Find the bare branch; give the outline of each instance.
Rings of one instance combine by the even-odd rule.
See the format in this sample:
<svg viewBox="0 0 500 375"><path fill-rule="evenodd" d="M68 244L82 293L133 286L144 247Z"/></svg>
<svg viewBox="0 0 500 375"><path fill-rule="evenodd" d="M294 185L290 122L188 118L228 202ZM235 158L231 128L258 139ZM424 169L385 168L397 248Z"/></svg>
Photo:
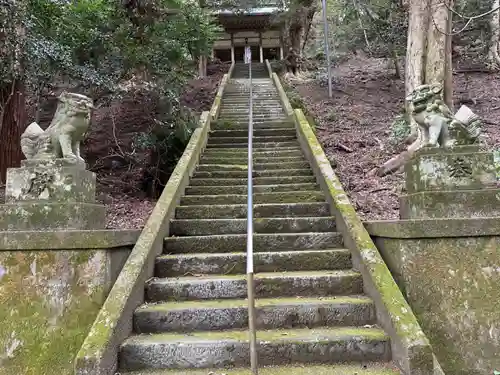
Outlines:
<svg viewBox="0 0 500 375"><path fill-rule="evenodd" d="M448 36L452 36L457 35L461 33L466 30L469 25L475 20L482 18L499 10L500 10L500 7L497 7L490 10L481 14L473 16L466 16L459 13L450 6L446 0L444 0L440 5L440 6L444 5L449 11L463 19L467 20L466 24L460 30L449 33L440 29L436 23L434 17L431 17L435 28L440 33Z"/></svg>

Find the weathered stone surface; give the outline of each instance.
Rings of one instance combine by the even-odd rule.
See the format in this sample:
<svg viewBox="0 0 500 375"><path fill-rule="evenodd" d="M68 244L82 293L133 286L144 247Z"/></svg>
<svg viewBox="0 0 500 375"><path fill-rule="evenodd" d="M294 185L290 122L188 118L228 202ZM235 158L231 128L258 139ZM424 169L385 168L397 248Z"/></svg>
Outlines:
<svg viewBox="0 0 500 375"><path fill-rule="evenodd" d="M474 218L470 219L456 218L418 220L371 221L365 222L365 226L372 237L405 238L409 239L420 238L435 238L462 237L495 236L500 234L500 220L496 217L489 217L485 218Z"/></svg>
<svg viewBox="0 0 500 375"><path fill-rule="evenodd" d="M277 169L285 170L310 169L309 163L303 159L300 161L286 162L282 162L278 163L273 161L273 159L269 158L267 163L253 163L253 171L279 170ZM223 164L202 164L197 167L197 172L221 172L226 171L241 172L247 171L247 163L241 164L228 164L227 162Z"/></svg>
<svg viewBox="0 0 500 375"><path fill-rule="evenodd" d="M254 233L290 233L313 232L330 232L335 231L335 222L333 217L285 217L281 218L257 218L253 220ZM247 233L247 219L202 219L180 220L175 219L171 221L170 233L175 236L193 236L217 234L243 234Z"/></svg>
<svg viewBox="0 0 500 375"><path fill-rule="evenodd" d="M500 189L485 189L481 190L443 191L413 193L400 197L400 215L401 219L452 218L474 218L500 216Z"/></svg>
<svg viewBox="0 0 500 375"><path fill-rule="evenodd" d="M385 237L375 237L377 245L383 254L394 276L404 291L409 302L419 319L446 374L467 375L491 375L493 369L500 369L500 332L497 328L500 324L500 312L495 302L500 299L500 232L495 235L467 234L463 235L456 233L454 238L424 238L405 239Z"/></svg>
<svg viewBox="0 0 500 375"><path fill-rule="evenodd" d="M263 330L285 328L311 328L323 326L355 326L372 325L377 320L373 303L369 298L361 296L354 297L294 298L260 299L256 301L256 319L257 329ZM248 302L243 300L204 301L182 302L170 302L158 304L147 304L135 311L134 318L135 333L175 332L210 331L248 328Z"/></svg>
<svg viewBox="0 0 500 375"><path fill-rule="evenodd" d="M259 343L259 364L264 365L273 365L295 363L329 363L358 361L389 360L391 352L388 338L380 329L360 328L338 328L334 329L300 330L258 332L257 336ZM249 366L249 354L248 334L244 331L197 333L191 336L168 334L134 336L127 340L122 346L120 353L120 361L122 369L138 369L146 367L161 368L186 368L190 367L207 368L233 366Z"/></svg>
<svg viewBox="0 0 500 375"><path fill-rule="evenodd" d="M109 291L112 282L111 267L105 250L39 251L0 251L0 330L0 375L24 374L43 375L55 374L68 375L73 374L73 360Z"/></svg>
<svg viewBox="0 0 500 375"><path fill-rule="evenodd" d="M479 152L478 148L473 146L464 146L451 149L435 148L425 148L419 151L415 157L405 165L406 179L406 187L408 194L426 191L451 190L469 190L496 187L496 172L494 164L493 155L491 152Z"/></svg>
<svg viewBox="0 0 500 375"><path fill-rule="evenodd" d="M315 250L341 247L343 243L342 237L339 233L333 232L327 232L323 233L318 232L314 233L291 233L269 234L254 234L253 240L254 252L267 251L271 249L275 251L317 249ZM200 236L178 237L169 237L165 239L164 253L217 253L246 251L247 239L246 234L236 234L234 235L222 235Z"/></svg>
<svg viewBox="0 0 500 375"><path fill-rule="evenodd" d="M267 143L276 142L276 143L293 141L296 139L295 135L284 135L278 136L280 135L270 136L255 136L254 134L253 140L255 144L262 143ZM207 145L221 144L222 145L240 143L248 143L248 136L246 135L242 137L221 137L211 136L208 141Z"/></svg>
<svg viewBox="0 0 500 375"><path fill-rule="evenodd" d="M253 170L253 177L269 177L284 176L288 177L293 176L312 176L313 174L311 168L303 169L280 169L276 167L278 169L260 170ZM247 178L248 172L244 170L236 171L231 171L219 170L221 171L203 172L195 172L193 178Z"/></svg>
<svg viewBox="0 0 500 375"><path fill-rule="evenodd" d="M324 195L321 191L302 191L300 192L282 192L260 193L254 193L253 200L256 204L267 203L286 203L309 202L325 202L326 199ZM229 194L225 195L219 194L217 195L192 195L184 196L181 200L181 205L189 206L192 205L203 205L240 204L246 204L248 199L247 195L239 194Z"/></svg>
<svg viewBox="0 0 500 375"><path fill-rule="evenodd" d="M260 297L311 296L362 294L362 279L359 273L349 270L339 270L337 271L317 271L262 273L255 275L256 296ZM148 282L146 290L148 300L152 301L212 299L224 299L247 298L246 276L242 275L226 276L217 275L211 276L207 275L202 277L184 277L175 279L165 278L161 279L155 278Z"/></svg>
<svg viewBox="0 0 500 375"><path fill-rule="evenodd" d="M284 147L292 147L296 146L296 141L278 141L274 142L258 142L254 143L254 147L258 148L271 149L279 148ZM248 148L248 142L246 141L238 143L236 141L233 143L227 143L221 144L213 143L207 144L207 148L227 148L225 147L234 148Z"/></svg>
<svg viewBox="0 0 500 375"><path fill-rule="evenodd" d="M16 250L21 249L26 250L49 249L94 249L113 248L134 245L141 232L140 230L72 230L73 231L61 230L55 231L13 231L5 232L0 235L0 250Z"/></svg>
<svg viewBox="0 0 500 375"><path fill-rule="evenodd" d="M254 185L270 185L277 184L312 183L316 183L316 177L312 176L298 176L262 177L254 177L253 180ZM235 185L247 185L247 178L225 178L227 179L219 178L193 178L190 183L193 186L215 186L222 185L220 186L228 185L232 186Z"/></svg>
<svg viewBox="0 0 500 375"><path fill-rule="evenodd" d="M254 265L257 272L269 272L323 270L348 269L352 267L349 250L337 249L333 250L285 251L256 253L254 257ZM246 271L246 253L230 253L228 254L198 254L164 255L157 258L155 269L155 275L158 277L168 277L181 276L189 274L221 274L225 275L234 274L244 274Z"/></svg>
<svg viewBox="0 0 500 375"><path fill-rule="evenodd" d="M96 178L94 173L86 170L82 167L68 166L57 166L57 164L64 164L65 159L56 159L45 162L40 165L17 168L12 168L7 171L6 189L5 191L6 203L11 203L21 201L38 201L95 203L95 190ZM53 163L58 161L62 161L62 163Z"/></svg>
<svg viewBox="0 0 500 375"><path fill-rule="evenodd" d="M185 195L205 195L226 194L246 194L247 190L247 185L235 185L231 186L191 186L186 188ZM302 184L299 183L295 184L287 184L265 185L253 186L253 193L285 192L284 191L316 191L320 190L318 185L314 183L304 183Z"/></svg>
<svg viewBox="0 0 500 375"><path fill-rule="evenodd" d="M285 217L294 217L329 216L330 212L329 205L325 203L290 203L286 204L258 204L254 205L254 218ZM176 219L182 219L197 218L202 219L247 218L247 208L246 204L240 204L238 205L217 205L195 206L179 206L176 210Z"/></svg>
<svg viewBox="0 0 500 375"><path fill-rule="evenodd" d="M248 159L247 154L247 150L242 148L243 153L228 153L224 154L216 153L205 153L201 159L201 163L206 164L226 164L247 165ZM253 163L265 163L271 161L278 164L283 163L288 163L299 162L303 161L303 156L289 155L283 154L281 155L272 157L272 159L266 155L263 156L257 155L253 158ZM220 150L229 150L224 148ZM212 150L218 150L220 149L209 149Z"/></svg>
<svg viewBox="0 0 500 375"><path fill-rule="evenodd" d="M63 92L59 97L59 102L53 119L48 128L44 132L36 122L31 123L26 129L21 137L21 147L23 152L27 159L52 159L63 158L72 163L85 163L80 154L80 143L84 138L90 124L93 105L92 99L83 95L73 93Z"/></svg>
<svg viewBox="0 0 500 375"><path fill-rule="evenodd" d="M254 131L253 135L259 137L266 136L296 136L296 132L295 129L259 129ZM248 137L248 132L243 130L215 130L209 135L216 137Z"/></svg>
<svg viewBox="0 0 500 375"><path fill-rule="evenodd" d="M10 204L0 205L0 230L15 231L38 230L63 229L71 230L92 229L100 229L105 227L105 205L86 203L16 203Z"/></svg>
<svg viewBox="0 0 500 375"><path fill-rule="evenodd" d="M361 364L345 364L311 365L279 366L271 366L259 368L259 374L266 375L349 375L359 373L365 375L401 375L401 372L390 363L385 363L381 362L377 363L364 362ZM135 371L127 373L127 375L207 375L207 369L163 370L159 369L157 370ZM252 375L250 368L232 368L230 369L224 369L224 374L231 375Z"/></svg>

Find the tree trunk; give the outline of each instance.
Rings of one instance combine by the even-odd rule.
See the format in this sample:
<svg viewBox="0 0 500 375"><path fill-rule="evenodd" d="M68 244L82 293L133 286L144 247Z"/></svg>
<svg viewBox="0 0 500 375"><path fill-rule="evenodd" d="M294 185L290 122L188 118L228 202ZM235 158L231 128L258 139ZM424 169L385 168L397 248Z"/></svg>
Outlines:
<svg viewBox="0 0 500 375"><path fill-rule="evenodd" d="M488 54L488 58L492 68L496 69L500 68L500 8L500 0L493 0L492 5L492 10L497 9L491 14L490 23L490 33L491 33L489 49Z"/></svg>
<svg viewBox="0 0 500 375"><path fill-rule="evenodd" d="M453 30L453 13L447 8L448 14L446 31L447 33L446 37L445 52L446 63L445 68L444 91L444 100L450 109L450 110L454 111L453 96L453 62L452 58L453 52L453 38L452 34ZM449 8L453 7L455 2L454 0L449 0Z"/></svg>
<svg viewBox="0 0 500 375"><path fill-rule="evenodd" d="M425 81L426 51L428 32L430 20L430 0L409 0L409 18L406 61L405 72L405 97L412 93L414 89ZM413 149L420 144L422 136L416 123L413 121L410 122L411 132L410 138L415 139L408 149ZM405 103L407 113L411 114L411 109L408 102Z"/></svg>
<svg viewBox="0 0 500 375"><path fill-rule="evenodd" d="M7 168L12 167L18 167L23 156L20 146L20 137L26 126L25 119L26 119L25 108L24 83L20 79L11 84L5 84L0 87L0 108L2 109L0 113L0 181L5 183L5 176Z"/></svg>
<svg viewBox="0 0 500 375"><path fill-rule="evenodd" d="M452 79L452 63L451 56L452 48L450 35L452 26L451 11L443 4L442 0L409 0L409 19L407 53L406 57L405 92L406 96L410 95L418 85L438 83L443 85L445 93L444 101L452 110L452 96L453 92ZM423 136L419 128L411 116L411 103L406 102L406 111L410 120L411 134L408 139L412 142L408 149L401 154L394 157L382 165L377 171L377 175L382 176L397 170L405 164L423 144ZM445 0L452 7L452 0Z"/></svg>

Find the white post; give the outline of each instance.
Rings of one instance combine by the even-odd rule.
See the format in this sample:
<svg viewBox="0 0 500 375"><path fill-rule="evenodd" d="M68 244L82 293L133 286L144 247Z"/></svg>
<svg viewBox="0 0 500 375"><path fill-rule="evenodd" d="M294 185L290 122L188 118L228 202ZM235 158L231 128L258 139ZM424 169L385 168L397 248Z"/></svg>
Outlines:
<svg viewBox="0 0 500 375"><path fill-rule="evenodd" d="M326 0L322 0L323 21L324 25L324 34L325 52L327 65L328 83L328 88L329 98L332 98L332 80L331 67L329 47L329 37L328 32L329 34L328 28L327 11Z"/></svg>
<svg viewBox="0 0 500 375"><path fill-rule="evenodd" d="M280 51L280 60L283 60L284 58L283 51L283 47L281 46L279 47Z"/></svg>
<svg viewBox="0 0 500 375"><path fill-rule="evenodd" d="M235 54L234 47L235 46L231 45L231 62L234 63L235 61Z"/></svg>
<svg viewBox="0 0 500 375"><path fill-rule="evenodd" d="M263 49L262 44L259 46L260 50L260 63L263 63L264 62L263 55Z"/></svg>

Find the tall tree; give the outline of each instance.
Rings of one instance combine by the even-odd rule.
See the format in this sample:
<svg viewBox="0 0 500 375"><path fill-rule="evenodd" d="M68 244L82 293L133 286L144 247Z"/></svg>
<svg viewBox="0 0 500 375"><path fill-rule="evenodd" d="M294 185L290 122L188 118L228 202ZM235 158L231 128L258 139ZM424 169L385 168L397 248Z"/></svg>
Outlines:
<svg viewBox="0 0 500 375"><path fill-rule="evenodd" d="M409 18L406 61L405 90L406 98L418 85L439 83L444 86L444 101L451 108L453 107L452 98L453 92L451 55L452 51L451 30L453 0L409 0L408 5ZM406 151L386 162L378 171L377 175L384 175L398 169L409 160L412 156L423 144L423 137L418 126L414 121L410 120L411 132L410 138L411 144ZM411 120L411 110L410 103L406 103L408 116Z"/></svg>

